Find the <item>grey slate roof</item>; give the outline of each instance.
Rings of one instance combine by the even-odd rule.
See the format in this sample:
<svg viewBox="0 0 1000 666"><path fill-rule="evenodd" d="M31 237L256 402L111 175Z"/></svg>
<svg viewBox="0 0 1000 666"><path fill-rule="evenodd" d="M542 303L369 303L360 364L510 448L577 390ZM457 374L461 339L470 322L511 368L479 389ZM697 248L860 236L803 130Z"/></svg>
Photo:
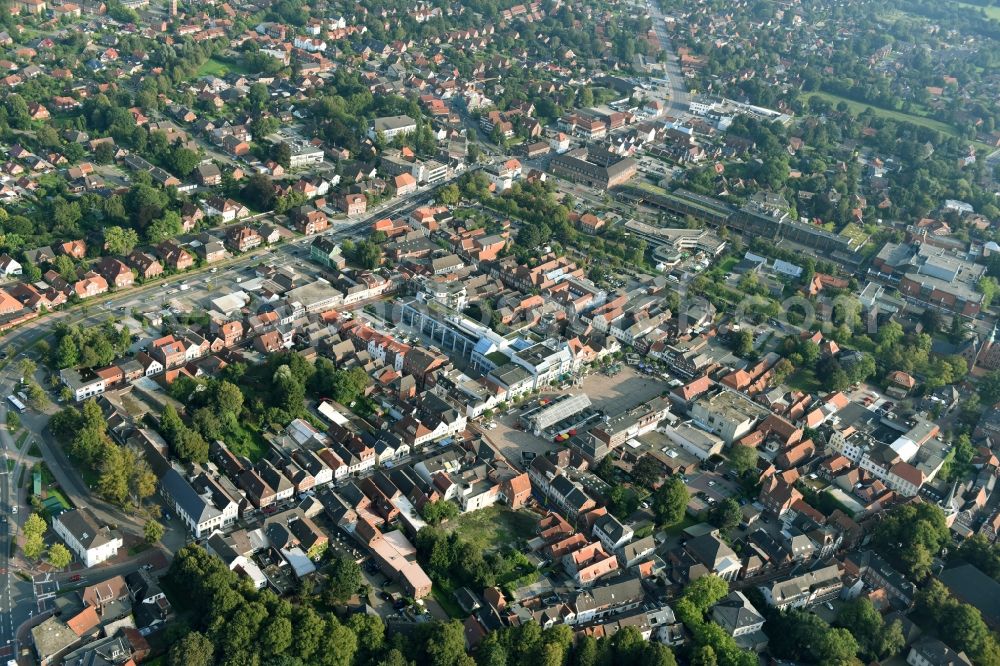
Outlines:
<svg viewBox="0 0 1000 666"><path fill-rule="evenodd" d="M88 550L102 546L118 536L106 526L99 525L93 513L89 509L83 508L62 513L57 518L81 545Z"/></svg>
<svg viewBox="0 0 1000 666"><path fill-rule="evenodd" d="M161 489L170 496L180 509L186 514L197 524L207 521L218 516L222 513L199 495L187 480L182 477L175 469L169 469L160 480Z"/></svg>
<svg viewBox="0 0 1000 666"><path fill-rule="evenodd" d="M764 621L763 616L752 606L747 598L741 592L733 591L713 607L712 619L719 624L731 634L735 631L742 628L756 625Z"/></svg>

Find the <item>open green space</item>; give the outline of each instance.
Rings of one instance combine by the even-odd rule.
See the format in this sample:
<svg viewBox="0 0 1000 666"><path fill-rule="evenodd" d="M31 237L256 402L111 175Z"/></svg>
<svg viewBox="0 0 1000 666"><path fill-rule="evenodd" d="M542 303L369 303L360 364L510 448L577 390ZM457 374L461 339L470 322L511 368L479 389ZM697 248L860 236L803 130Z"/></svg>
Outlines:
<svg viewBox="0 0 1000 666"><path fill-rule="evenodd" d="M807 393L811 393L817 391L821 388L819 382L811 370L800 368L788 377L785 384L791 388Z"/></svg>
<svg viewBox="0 0 1000 666"><path fill-rule="evenodd" d="M238 63L230 61L224 61L214 57L207 60L196 72L197 77L209 76L222 77L231 72L241 73L245 73L245 68Z"/></svg>
<svg viewBox="0 0 1000 666"><path fill-rule="evenodd" d="M859 102L840 96L824 92L809 93L809 97L818 97L827 101L835 106L841 102L845 102L852 113L857 114L870 107L876 115L899 122L907 122L941 132L941 133L953 136L958 136L957 129L941 121L921 116L883 108L867 103Z"/></svg>
<svg viewBox="0 0 1000 666"><path fill-rule="evenodd" d="M740 258L736 256L728 256L720 262L718 268L722 273L727 274L740 262Z"/></svg>
<svg viewBox="0 0 1000 666"><path fill-rule="evenodd" d="M15 442L15 446L18 450L22 449L24 443L29 436L29 432L26 430L22 430L18 436Z"/></svg>
<svg viewBox="0 0 1000 666"><path fill-rule="evenodd" d="M488 508L463 514L447 523L444 527L451 532L456 532L465 540L471 543L484 552L496 550L506 545L514 546L518 540L533 537L538 520L536 516L526 511L513 511L504 507L494 506Z"/></svg>
<svg viewBox="0 0 1000 666"><path fill-rule="evenodd" d="M985 14L987 18L994 20L1000 20L1000 6L989 6L985 7L969 3L954 1L951 3L963 8L981 11Z"/></svg>
<svg viewBox="0 0 1000 666"><path fill-rule="evenodd" d="M262 459L267 451L267 444L262 435L258 430L251 428L244 428L240 423L227 434L227 445L234 454L246 457L254 462Z"/></svg>
<svg viewBox="0 0 1000 666"><path fill-rule="evenodd" d="M67 497L57 488L49 487L47 490L49 496L57 499L63 507L64 509L69 510L73 508Z"/></svg>

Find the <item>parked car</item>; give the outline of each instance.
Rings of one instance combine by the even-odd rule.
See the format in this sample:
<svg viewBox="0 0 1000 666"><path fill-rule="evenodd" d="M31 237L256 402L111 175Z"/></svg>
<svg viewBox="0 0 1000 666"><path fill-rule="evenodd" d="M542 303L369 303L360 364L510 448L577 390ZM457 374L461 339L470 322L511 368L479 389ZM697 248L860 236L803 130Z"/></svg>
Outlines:
<svg viewBox="0 0 1000 666"><path fill-rule="evenodd" d="M70 582L77 582L81 580L82 578L81 574L73 574L69 579Z"/></svg>

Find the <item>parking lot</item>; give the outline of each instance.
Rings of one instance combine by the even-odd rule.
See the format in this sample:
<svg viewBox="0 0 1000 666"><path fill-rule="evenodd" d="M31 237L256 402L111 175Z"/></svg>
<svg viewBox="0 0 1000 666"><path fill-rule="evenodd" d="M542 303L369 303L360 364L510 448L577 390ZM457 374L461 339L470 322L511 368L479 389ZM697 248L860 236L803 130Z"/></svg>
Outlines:
<svg viewBox="0 0 1000 666"><path fill-rule="evenodd" d="M609 376L600 371L595 371L585 377L582 382L582 389L588 396L595 407L610 415L616 415L661 394L669 388L666 382L655 376L643 374L631 367L621 363L621 370L613 376Z"/></svg>
<svg viewBox="0 0 1000 666"><path fill-rule="evenodd" d="M694 476L689 478L686 484L691 494L704 493L709 499L713 500L710 504L738 494L740 489L737 484L726 479L720 473L704 471L698 473Z"/></svg>
<svg viewBox="0 0 1000 666"><path fill-rule="evenodd" d="M544 455L559 447L550 440L547 440L515 427L523 409L515 409L494 421L497 426L493 429L484 431L485 438L506 458L514 464L526 467L528 461L522 457L522 452L537 455Z"/></svg>

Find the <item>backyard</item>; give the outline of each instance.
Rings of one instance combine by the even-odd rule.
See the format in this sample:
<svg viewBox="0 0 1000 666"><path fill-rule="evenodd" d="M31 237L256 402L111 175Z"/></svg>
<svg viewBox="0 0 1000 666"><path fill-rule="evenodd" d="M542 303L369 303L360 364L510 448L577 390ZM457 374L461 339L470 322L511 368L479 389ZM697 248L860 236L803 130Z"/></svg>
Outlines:
<svg viewBox="0 0 1000 666"><path fill-rule="evenodd" d="M246 72L241 64L229 61L225 61L215 58L210 58L197 70L197 77L209 76L222 77L231 72L242 73Z"/></svg>
<svg viewBox="0 0 1000 666"><path fill-rule="evenodd" d="M463 514L445 524L445 529L450 532L457 532L462 539L471 543L483 552L494 551L505 545L516 545L516 541L529 539L534 536L538 518L528 511L513 511L505 507L493 506L488 508Z"/></svg>

